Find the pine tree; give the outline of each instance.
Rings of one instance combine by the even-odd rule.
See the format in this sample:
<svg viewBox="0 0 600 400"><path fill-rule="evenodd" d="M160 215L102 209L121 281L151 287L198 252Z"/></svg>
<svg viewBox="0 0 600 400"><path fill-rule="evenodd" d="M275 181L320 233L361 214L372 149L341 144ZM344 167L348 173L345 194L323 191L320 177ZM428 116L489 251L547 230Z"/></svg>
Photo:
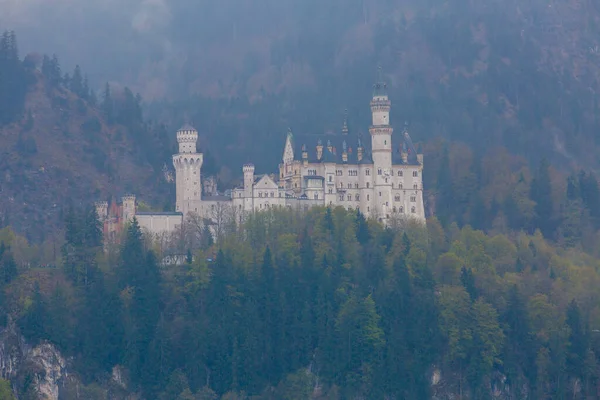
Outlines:
<svg viewBox="0 0 600 400"><path fill-rule="evenodd" d="M537 174L531 183L530 195L532 200L535 202L536 226L540 228L545 237L551 238L553 235L555 227L553 208L552 189L549 169L549 165L546 159L543 159L540 163Z"/></svg>
<svg viewBox="0 0 600 400"><path fill-rule="evenodd" d="M83 79L80 67L76 64L72 77L69 82L65 83L70 90L78 96L82 98L84 97L84 90Z"/></svg>
<svg viewBox="0 0 600 400"><path fill-rule="evenodd" d="M449 223L452 216L452 211L455 207L455 198L451 172L450 167L449 150L447 145L445 145L443 152L436 183L436 215L444 227Z"/></svg>
<svg viewBox="0 0 600 400"><path fill-rule="evenodd" d="M469 295L472 301L476 300L478 296L478 292L476 287L475 282L474 276L472 271L470 268L462 267L460 279L463 286Z"/></svg>
<svg viewBox="0 0 600 400"><path fill-rule="evenodd" d="M101 107L105 117L108 123L112 124L114 121L115 108L113 100L111 94L111 90L110 85L106 82L105 89L103 95Z"/></svg>

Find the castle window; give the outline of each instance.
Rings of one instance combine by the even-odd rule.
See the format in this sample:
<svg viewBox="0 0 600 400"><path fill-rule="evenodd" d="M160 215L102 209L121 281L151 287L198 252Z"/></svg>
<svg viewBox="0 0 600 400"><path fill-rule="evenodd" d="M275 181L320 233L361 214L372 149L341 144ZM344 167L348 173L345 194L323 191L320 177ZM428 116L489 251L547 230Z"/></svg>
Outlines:
<svg viewBox="0 0 600 400"><path fill-rule="evenodd" d="M344 196L343 195L339 195L339 200L342 201L344 200Z"/></svg>
<svg viewBox="0 0 600 400"><path fill-rule="evenodd" d="M350 195L348 195L347 198L348 201L351 201L352 200L352 196Z"/></svg>
<svg viewBox="0 0 600 400"><path fill-rule="evenodd" d="M270 194L270 197L274 198L272 197L274 197L274 193L272 191Z"/></svg>
<svg viewBox="0 0 600 400"><path fill-rule="evenodd" d="M294 187L297 188L297 183L296 184L295 182Z"/></svg>
<svg viewBox="0 0 600 400"><path fill-rule="evenodd" d="M390 206L389 205L389 202L386 202L386 207Z"/></svg>
<svg viewBox="0 0 600 400"><path fill-rule="evenodd" d="M260 191L259 193L259 198L263 197L262 196L262 194Z"/></svg>
<svg viewBox="0 0 600 400"><path fill-rule="evenodd" d="M329 188L329 194L332 194L333 193L333 189Z"/></svg>
<svg viewBox="0 0 600 400"><path fill-rule="evenodd" d="M382 171L380 167L377 172L379 174L377 175L382 175Z"/></svg>
<svg viewBox="0 0 600 400"><path fill-rule="evenodd" d="M332 182L332 177L330 174L329 178L329 182Z"/></svg>
<svg viewBox="0 0 600 400"><path fill-rule="evenodd" d="M280 191L279 195L280 199L282 197L282 193Z"/></svg>
<svg viewBox="0 0 600 400"><path fill-rule="evenodd" d="M359 201L360 199L360 197L357 193L355 196L355 201Z"/></svg>
<svg viewBox="0 0 600 400"><path fill-rule="evenodd" d="M379 194L380 198L382 195L382 193L380 191Z"/></svg>
<svg viewBox="0 0 600 400"><path fill-rule="evenodd" d="M318 198L318 193L315 193L314 195L314 199L317 200L318 200L319 196Z"/></svg>
<svg viewBox="0 0 600 400"><path fill-rule="evenodd" d="M401 189L403 188L403 184L401 182L399 185L400 190Z"/></svg>
<svg viewBox="0 0 600 400"><path fill-rule="evenodd" d="M396 196L395 197L395 201L400 201L400 196L398 195Z"/></svg>
<svg viewBox="0 0 600 400"><path fill-rule="evenodd" d="M411 202L416 202L416 196L411 196L410 199Z"/></svg>
<svg viewBox="0 0 600 400"><path fill-rule="evenodd" d="M403 171L401 170L398 171L398 176L402 177L403 175Z"/></svg>
<svg viewBox="0 0 600 400"><path fill-rule="evenodd" d="M370 199L370 195L368 193L367 195L367 201L371 200Z"/></svg>
<svg viewBox="0 0 600 400"><path fill-rule="evenodd" d="M395 206L393 207L393 211L395 214L397 210Z"/></svg>
<svg viewBox="0 0 600 400"><path fill-rule="evenodd" d="M239 193L239 198L243 197L242 196L242 193Z"/></svg>
<svg viewBox="0 0 600 400"><path fill-rule="evenodd" d="M385 178L385 183L388 183L388 178Z"/></svg>
<svg viewBox="0 0 600 400"><path fill-rule="evenodd" d="M394 189L394 183L392 181L392 189Z"/></svg>
<svg viewBox="0 0 600 400"><path fill-rule="evenodd" d="M413 214L416 213L416 210L414 206L411 208L411 211Z"/></svg>
<svg viewBox="0 0 600 400"><path fill-rule="evenodd" d="M384 145L387 145L387 140L384 140Z"/></svg>
<svg viewBox="0 0 600 400"><path fill-rule="evenodd" d="M399 209L400 214L401 213L404 213L404 209L402 205Z"/></svg>
<svg viewBox="0 0 600 400"><path fill-rule="evenodd" d="M413 171L413 177L418 177L418 171Z"/></svg>
<svg viewBox="0 0 600 400"><path fill-rule="evenodd" d="M358 183L357 184L356 182L355 187L357 190L359 186L358 187Z"/></svg>
<svg viewBox="0 0 600 400"><path fill-rule="evenodd" d="M417 190L418 189L418 185L416 184L414 184L413 187L413 189Z"/></svg>
<svg viewBox="0 0 600 400"><path fill-rule="evenodd" d="M368 181L366 184L366 188L369 188L370 187L370 183Z"/></svg>
<svg viewBox="0 0 600 400"><path fill-rule="evenodd" d="M348 185L348 189L351 189L352 188L352 184L350 182Z"/></svg>
<svg viewBox="0 0 600 400"><path fill-rule="evenodd" d="M365 170L365 175L370 176L370 170L368 169Z"/></svg>
<svg viewBox="0 0 600 400"><path fill-rule="evenodd" d="M370 207L367 207L367 212L370 212Z"/></svg>
<svg viewBox="0 0 600 400"><path fill-rule="evenodd" d="M195 171L194 169L193 174L196 175L196 170Z"/></svg>

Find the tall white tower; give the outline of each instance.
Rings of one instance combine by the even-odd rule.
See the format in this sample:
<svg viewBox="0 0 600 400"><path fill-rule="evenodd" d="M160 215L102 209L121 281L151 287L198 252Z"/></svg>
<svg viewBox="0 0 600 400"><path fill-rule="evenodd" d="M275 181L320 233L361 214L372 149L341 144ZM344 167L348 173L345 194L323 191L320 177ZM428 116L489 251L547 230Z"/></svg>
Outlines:
<svg viewBox="0 0 600 400"><path fill-rule="evenodd" d="M202 188L201 183L201 169L203 162L203 153L197 153L196 147L198 136L198 132L191 125L184 125L177 133L177 140L179 147L179 153L173 156L173 163L176 173L176 211L187 214L194 205L198 206L201 199Z"/></svg>
<svg viewBox="0 0 600 400"><path fill-rule="evenodd" d="M379 218L384 222L390 214L392 203L392 181L391 177L392 159L392 137L393 129L390 125L389 116L391 104L387 94L387 85L383 81L382 75L380 66L378 76L378 80L375 86L372 100L370 104L372 113L372 124L369 130L371 136L372 146L372 154L375 172L374 193L376 210Z"/></svg>

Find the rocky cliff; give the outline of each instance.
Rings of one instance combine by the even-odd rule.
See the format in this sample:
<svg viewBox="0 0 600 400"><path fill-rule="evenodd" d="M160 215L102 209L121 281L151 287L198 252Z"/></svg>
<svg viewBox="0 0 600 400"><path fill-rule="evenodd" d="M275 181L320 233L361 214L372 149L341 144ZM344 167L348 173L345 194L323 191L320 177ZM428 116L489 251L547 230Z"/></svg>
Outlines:
<svg viewBox="0 0 600 400"><path fill-rule="evenodd" d="M14 391L21 399L26 393L28 399L32 395L41 400L91 400L96 399L111 400L134 399L139 398L127 391L127 382L120 367L115 367L111 376L106 382L86 384L72 368L72 360L64 357L54 344L43 342L34 346L30 345L20 333L14 323L10 322L0 332L0 376L10 381Z"/></svg>

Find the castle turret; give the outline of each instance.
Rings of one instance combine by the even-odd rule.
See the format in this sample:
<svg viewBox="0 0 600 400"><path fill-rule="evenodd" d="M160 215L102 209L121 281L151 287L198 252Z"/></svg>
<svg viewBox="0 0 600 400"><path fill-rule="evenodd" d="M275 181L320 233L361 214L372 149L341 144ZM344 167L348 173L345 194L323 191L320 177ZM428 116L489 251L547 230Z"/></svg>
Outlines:
<svg viewBox="0 0 600 400"><path fill-rule="evenodd" d="M203 162L203 153L197 153L196 147L197 145L198 133L191 125L186 125L177 131L177 139L179 147L179 153L173 156L173 163L176 173L176 211L186 214L192 206L192 204L201 201L202 192L201 179L201 169Z"/></svg>
<svg viewBox="0 0 600 400"><path fill-rule="evenodd" d="M370 104L372 113L372 125L369 130L371 136L372 146L372 155L375 169L377 174L375 177L375 193L377 208L377 212L382 220L386 219L390 213L388 209L392 203L391 179L389 177L392 165L392 137L393 129L390 125L389 116L391 105L387 92L387 85L383 80L380 67L379 72L378 80L374 87L374 91L372 100Z"/></svg>
<svg viewBox="0 0 600 400"><path fill-rule="evenodd" d="M357 160L360 161L363 159L364 152L364 148L361 141L360 137L359 137L357 145Z"/></svg>
<svg viewBox="0 0 600 400"><path fill-rule="evenodd" d="M245 196L246 198L251 197L252 197L252 191L254 183L254 177L255 167L253 164L249 163L243 166L244 182L244 188Z"/></svg>
<svg viewBox="0 0 600 400"><path fill-rule="evenodd" d="M108 216L108 202L104 201L100 201L102 202L96 202L95 205L96 213L100 222L103 222L107 220Z"/></svg>
<svg viewBox="0 0 600 400"><path fill-rule="evenodd" d="M136 204L135 206L136 197L133 195L126 195L122 197L122 215L124 222L132 222L136 212Z"/></svg>
<svg viewBox="0 0 600 400"><path fill-rule="evenodd" d="M303 165L306 167L308 164L308 153L307 148L305 144L303 144L302 149L302 155Z"/></svg>
<svg viewBox="0 0 600 400"><path fill-rule="evenodd" d="M317 159L320 161L323 155L323 147L321 139L318 139L316 149L317 155Z"/></svg>

